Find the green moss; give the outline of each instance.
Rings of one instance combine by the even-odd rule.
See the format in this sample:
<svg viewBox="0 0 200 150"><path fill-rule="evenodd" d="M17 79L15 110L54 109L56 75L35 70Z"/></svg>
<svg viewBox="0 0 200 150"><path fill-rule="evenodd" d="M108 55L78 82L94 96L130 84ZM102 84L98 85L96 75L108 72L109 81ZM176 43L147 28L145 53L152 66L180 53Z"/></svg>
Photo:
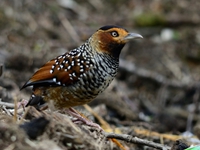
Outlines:
<svg viewBox="0 0 200 150"><path fill-rule="evenodd" d="M160 26L164 26L166 23L164 16L160 15L162 14L157 14L153 13L149 12L151 13L143 13L135 17L134 20L135 24L140 27Z"/></svg>

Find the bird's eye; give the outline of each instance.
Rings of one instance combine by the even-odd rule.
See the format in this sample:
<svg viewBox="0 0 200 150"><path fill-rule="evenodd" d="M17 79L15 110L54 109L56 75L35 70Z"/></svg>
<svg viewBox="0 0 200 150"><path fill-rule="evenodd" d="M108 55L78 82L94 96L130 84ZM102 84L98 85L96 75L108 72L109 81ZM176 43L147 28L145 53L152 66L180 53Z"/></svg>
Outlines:
<svg viewBox="0 0 200 150"><path fill-rule="evenodd" d="M114 37L118 37L119 35L116 31L112 31L114 32L111 32L111 35Z"/></svg>

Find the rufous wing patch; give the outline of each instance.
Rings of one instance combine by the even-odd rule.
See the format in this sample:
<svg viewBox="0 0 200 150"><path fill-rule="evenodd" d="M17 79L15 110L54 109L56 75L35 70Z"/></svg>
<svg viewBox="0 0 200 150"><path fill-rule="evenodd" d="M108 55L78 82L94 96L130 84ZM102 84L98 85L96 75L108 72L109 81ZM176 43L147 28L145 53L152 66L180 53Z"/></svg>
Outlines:
<svg viewBox="0 0 200 150"><path fill-rule="evenodd" d="M35 73L30 79L22 88L22 89L28 86L35 85L41 85L39 86L45 85L49 85L66 86L78 81L83 75L83 73L87 72L89 69L90 68L85 66L88 66L84 60L85 59L81 56L80 55L71 57L67 57L64 55L62 55L48 62L36 72ZM79 60L78 62L76 61Z"/></svg>

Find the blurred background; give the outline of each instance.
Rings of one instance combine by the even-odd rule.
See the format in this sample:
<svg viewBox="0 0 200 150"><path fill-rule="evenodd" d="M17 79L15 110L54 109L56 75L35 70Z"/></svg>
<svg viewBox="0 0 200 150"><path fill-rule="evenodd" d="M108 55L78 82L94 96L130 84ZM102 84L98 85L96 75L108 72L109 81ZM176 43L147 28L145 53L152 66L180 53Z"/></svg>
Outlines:
<svg viewBox="0 0 200 150"><path fill-rule="evenodd" d="M88 0L86 1L78 0L1 0L0 5L0 63L3 67L3 73L0 79L0 97L1 101L12 102L14 98L20 99L28 99L32 90L28 88L19 92L19 88L30 78L33 73L47 61L80 45L100 27L106 25L118 25L123 27L130 31L138 33L145 38L141 40L135 40L127 44L121 53L120 62L120 68L117 77L105 92L89 105L93 108L110 124L117 127L122 126L139 126L159 132L168 132L176 134L180 134L189 131L200 137L198 132L200 127L199 123L200 119L199 112L200 88L199 84L200 76L200 2L196 0L154 0L150 1L144 0Z"/></svg>

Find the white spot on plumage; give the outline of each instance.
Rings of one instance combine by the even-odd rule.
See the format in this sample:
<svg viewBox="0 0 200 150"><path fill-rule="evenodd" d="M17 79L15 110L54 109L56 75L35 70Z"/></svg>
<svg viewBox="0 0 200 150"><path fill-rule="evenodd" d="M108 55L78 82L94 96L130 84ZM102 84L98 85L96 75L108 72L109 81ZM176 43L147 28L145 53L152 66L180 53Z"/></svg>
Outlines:
<svg viewBox="0 0 200 150"><path fill-rule="evenodd" d="M60 65L61 70L63 67L63 65Z"/></svg>
<svg viewBox="0 0 200 150"><path fill-rule="evenodd" d="M53 78L53 81L56 82L56 78Z"/></svg>
<svg viewBox="0 0 200 150"><path fill-rule="evenodd" d="M62 68L58 67L57 70L60 70Z"/></svg>
<svg viewBox="0 0 200 150"><path fill-rule="evenodd" d="M74 61L73 62L72 60L71 65L74 66Z"/></svg>
<svg viewBox="0 0 200 150"><path fill-rule="evenodd" d="M57 84L61 85L61 82L57 82Z"/></svg>
<svg viewBox="0 0 200 150"><path fill-rule="evenodd" d="M72 74L75 78L76 76L76 75L74 71Z"/></svg>
<svg viewBox="0 0 200 150"><path fill-rule="evenodd" d="M80 72L84 72L84 69L80 69Z"/></svg>
<svg viewBox="0 0 200 150"><path fill-rule="evenodd" d="M70 70L71 68L71 66L68 66L67 69Z"/></svg>
<svg viewBox="0 0 200 150"><path fill-rule="evenodd" d="M84 51L83 54L83 56L86 56L86 51Z"/></svg>
<svg viewBox="0 0 200 150"><path fill-rule="evenodd" d="M72 76L71 78L70 76L70 80L73 80Z"/></svg>
<svg viewBox="0 0 200 150"><path fill-rule="evenodd" d="M81 54L82 53L78 53L77 57L78 55L78 58Z"/></svg>
<svg viewBox="0 0 200 150"><path fill-rule="evenodd" d="M52 69L56 68L54 67L56 66L52 65Z"/></svg>
<svg viewBox="0 0 200 150"><path fill-rule="evenodd" d="M66 72L69 70L65 69Z"/></svg>
<svg viewBox="0 0 200 150"><path fill-rule="evenodd" d="M53 72L53 70L50 70L50 74L54 73Z"/></svg>
<svg viewBox="0 0 200 150"><path fill-rule="evenodd" d="M58 65L58 62L56 62L56 65Z"/></svg>

